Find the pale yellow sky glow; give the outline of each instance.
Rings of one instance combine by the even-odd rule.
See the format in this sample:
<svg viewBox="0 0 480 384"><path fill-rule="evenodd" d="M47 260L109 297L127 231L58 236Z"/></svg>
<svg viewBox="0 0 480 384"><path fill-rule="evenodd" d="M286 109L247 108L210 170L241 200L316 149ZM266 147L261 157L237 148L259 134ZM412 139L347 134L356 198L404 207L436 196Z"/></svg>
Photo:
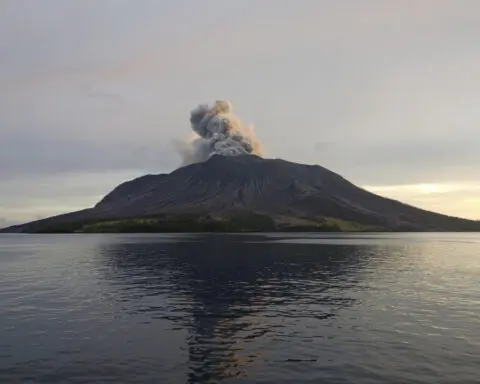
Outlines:
<svg viewBox="0 0 480 384"><path fill-rule="evenodd" d="M398 200L411 205L449 215L463 217L478 220L480 219L480 183L440 183L434 184L430 183L420 184L384 186L363 186L364 189L382 196Z"/></svg>

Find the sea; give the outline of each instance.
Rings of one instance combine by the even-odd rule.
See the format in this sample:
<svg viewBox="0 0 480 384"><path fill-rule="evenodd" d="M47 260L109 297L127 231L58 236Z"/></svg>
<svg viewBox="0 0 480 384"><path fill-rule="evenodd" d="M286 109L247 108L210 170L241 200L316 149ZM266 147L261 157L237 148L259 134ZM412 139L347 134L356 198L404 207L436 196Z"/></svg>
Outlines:
<svg viewBox="0 0 480 384"><path fill-rule="evenodd" d="M453 384L480 383L480 234L429 233L295 234L230 234L69 235L0 235L0 383L330 383L375 384L380 383Z"/></svg>

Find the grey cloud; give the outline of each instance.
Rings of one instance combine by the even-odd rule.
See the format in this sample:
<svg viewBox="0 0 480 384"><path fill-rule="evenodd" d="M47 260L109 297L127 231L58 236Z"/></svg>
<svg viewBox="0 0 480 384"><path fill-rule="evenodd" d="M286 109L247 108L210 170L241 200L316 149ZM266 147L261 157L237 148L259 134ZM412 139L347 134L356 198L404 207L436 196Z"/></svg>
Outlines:
<svg viewBox="0 0 480 384"><path fill-rule="evenodd" d="M7 2L0 14L0 46L5 54L4 68L14 69L25 74L39 74L54 70L62 71L69 67L79 69L87 67L98 61L112 62L128 55L128 51L134 49L147 39L151 42L161 37L162 27L157 18L167 16L170 5L148 0L133 4L129 0L105 1L72 1L44 0L39 5L13 0L2 0ZM109 50L105 56L105 48ZM11 38L13 33L15 38Z"/></svg>
<svg viewBox="0 0 480 384"><path fill-rule="evenodd" d="M10 133L0 141L0 176L3 180L15 178L35 176L69 172L94 172L128 170L135 169L156 172L167 171L180 162L173 150L166 145L159 147L152 145L140 145L125 143L117 143L99 142L75 139L69 139L27 134Z"/></svg>
<svg viewBox="0 0 480 384"><path fill-rule="evenodd" d="M391 185L430 182L440 182L444 180L458 181L463 180L476 180L480 163L480 138L472 137L454 137L449 138L426 140L420 140L413 138L408 139L375 143L365 142L341 142L315 145L309 160L328 167L361 184Z"/></svg>

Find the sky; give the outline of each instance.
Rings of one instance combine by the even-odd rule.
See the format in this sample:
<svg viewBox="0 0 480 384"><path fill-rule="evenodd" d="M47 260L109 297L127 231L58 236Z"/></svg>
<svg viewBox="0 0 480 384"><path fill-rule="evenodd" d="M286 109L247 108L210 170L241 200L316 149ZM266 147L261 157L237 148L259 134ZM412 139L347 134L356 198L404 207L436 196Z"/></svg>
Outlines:
<svg viewBox="0 0 480 384"><path fill-rule="evenodd" d="M182 162L175 150L174 141L190 135L189 112L199 104L225 98L233 102L236 114L246 123L253 123L268 156L297 162L322 165L370 191L427 209L457 216L480 219L480 107L480 2L476 0L228 0L21 0L0 1L0 223L0 227L92 206L119 183L145 174L171 172Z"/></svg>

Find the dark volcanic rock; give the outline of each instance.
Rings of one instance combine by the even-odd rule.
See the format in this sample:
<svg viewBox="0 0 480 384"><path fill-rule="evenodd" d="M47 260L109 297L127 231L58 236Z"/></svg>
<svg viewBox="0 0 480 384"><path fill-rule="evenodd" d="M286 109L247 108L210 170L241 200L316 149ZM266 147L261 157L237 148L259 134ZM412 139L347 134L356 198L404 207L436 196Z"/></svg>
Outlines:
<svg viewBox="0 0 480 384"><path fill-rule="evenodd" d="M275 217L286 217L316 220L326 217L336 218L394 230L479 230L477 222L445 216L412 207L393 200L380 197L357 187L340 176L318 165L302 165L278 159L265 159L251 155L228 157L215 155L207 161L180 168L169 174L145 176L123 183L106 196L93 208L11 228L15 231L34 231L42 226L65 222L103 220L163 215L196 214L228 217L236 212L252 212Z"/></svg>

